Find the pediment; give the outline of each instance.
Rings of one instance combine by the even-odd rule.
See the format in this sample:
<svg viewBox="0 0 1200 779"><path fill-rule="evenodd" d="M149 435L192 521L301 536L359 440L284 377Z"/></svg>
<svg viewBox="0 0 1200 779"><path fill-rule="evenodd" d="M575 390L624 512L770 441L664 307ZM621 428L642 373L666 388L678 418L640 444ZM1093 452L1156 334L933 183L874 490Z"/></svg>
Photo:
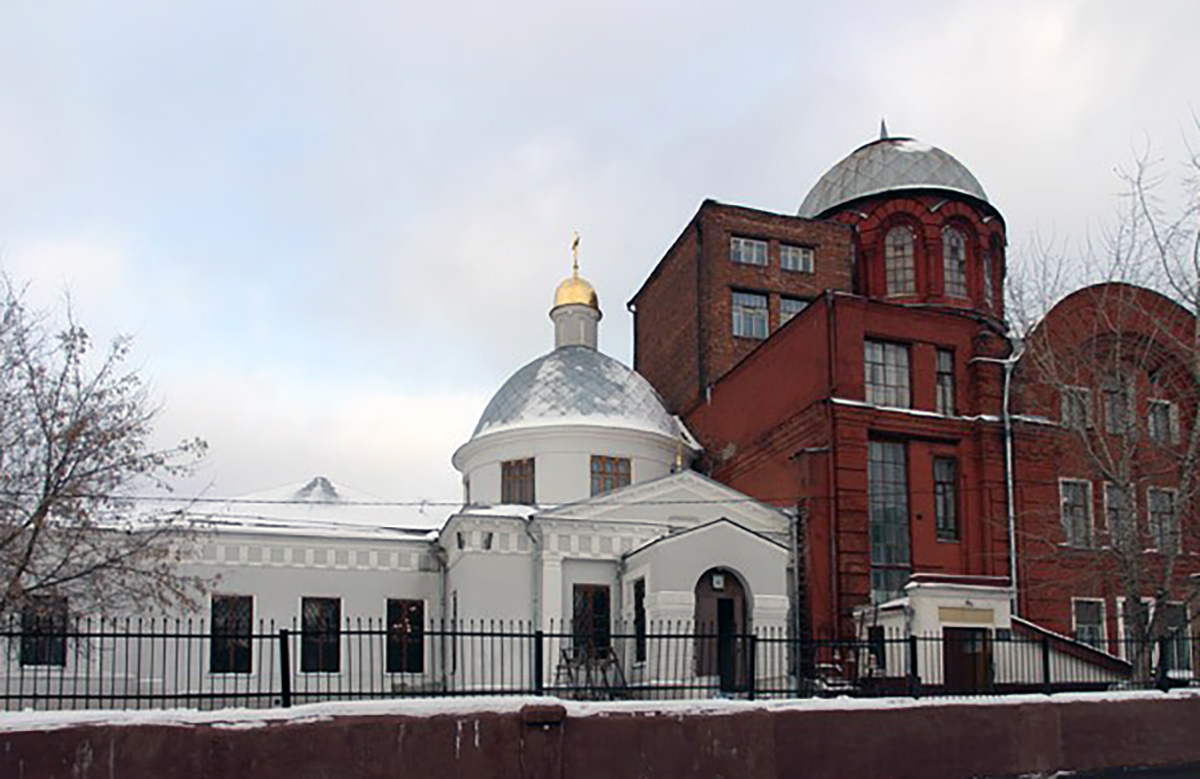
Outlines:
<svg viewBox="0 0 1200 779"><path fill-rule="evenodd" d="M755 532L777 534L787 532L789 518L781 511L692 471L685 471L654 480L634 485L600 496L540 512L538 518L639 523L651 522L666 524L682 530L707 524L720 519L727 519Z"/></svg>

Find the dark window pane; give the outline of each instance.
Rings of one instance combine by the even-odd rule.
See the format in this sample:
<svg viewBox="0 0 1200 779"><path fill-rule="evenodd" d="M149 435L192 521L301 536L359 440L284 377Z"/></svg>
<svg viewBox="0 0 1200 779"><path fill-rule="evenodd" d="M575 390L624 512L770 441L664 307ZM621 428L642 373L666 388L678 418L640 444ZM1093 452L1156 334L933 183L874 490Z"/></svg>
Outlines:
<svg viewBox="0 0 1200 779"><path fill-rule="evenodd" d="M25 666L66 666L66 637L68 617L66 598L34 597L21 611L20 665Z"/></svg>
<svg viewBox="0 0 1200 779"><path fill-rule="evenodd" d="M419 673L424 671L424 606L423 601L390 599L387 602L387 672L392 673L402 672Z"/></svg>
<svg viewBox="0 0 1200 779"><path fill-rule="evenodd" d="M252 623L253 601L252 596L214 595L212 599L210 661L210 671L214 673L250 673L252 661Z"/></svg>
<svg viewBox="0 0 1200 779"><path fill-rule="evenodd" d="M340 598L302 598L302 615L301 672L337 672L340 668Z"/></svg>

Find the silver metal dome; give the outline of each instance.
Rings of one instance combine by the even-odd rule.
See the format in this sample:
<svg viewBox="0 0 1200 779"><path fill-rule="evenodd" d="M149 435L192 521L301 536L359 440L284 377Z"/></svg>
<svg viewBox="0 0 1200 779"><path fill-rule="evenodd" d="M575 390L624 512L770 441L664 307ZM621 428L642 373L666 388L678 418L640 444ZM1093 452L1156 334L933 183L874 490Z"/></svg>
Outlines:
<svg viewBox="0 0 1200 779"><path fill-rule="evenodd" d="M838 163L824 175L807 195L798 211L798 216L810 218L820 217L833 208L859 198L897 190L922 189L940 189L970 196L986 203L987 197L981 185L966 167L945 151L909 138L882 138L859 148Z"/></svg>
<svg viewBox="0 0 1200 779"><path fill-rule="evenodd" d="M618 361L586 346L573 345L561 347L519 369L490 400L471 438L500 430L561 424L598 425L641 430L679 437L678 423L666 410L656 391L644 378Z"/></svg>

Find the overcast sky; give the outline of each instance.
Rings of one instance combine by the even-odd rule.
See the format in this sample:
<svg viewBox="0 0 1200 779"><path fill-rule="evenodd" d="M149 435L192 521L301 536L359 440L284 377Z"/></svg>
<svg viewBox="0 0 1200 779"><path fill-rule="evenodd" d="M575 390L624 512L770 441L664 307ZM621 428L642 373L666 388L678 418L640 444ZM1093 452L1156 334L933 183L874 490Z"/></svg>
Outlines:
<svg viewBox="0 0 1200 779"><path fill-rule="evenodd" d="M99 336L127 333L136 337L135 363L163 407L158 433L164 443L198 434L211 444L207 463L189 488L227 497L322 475L389 500L456 500L461 490L449 456L468 437L492 392L516 369L553 346L548 312L556 284L568 273L571 230L580 231L582 272L598 289L603 310L601 349L627 363L631 361L631 318L624 305L705 198L792 214L823 171L877 134L881 115L894 135L910 135L946 149L971 169L1006 218L1014 254L1033 237L1076 242L1111 215L1120 185L1112 171L1148 141L1169 162L1183 157L1183 133L1200 107L1200 2L943 2L554 2L207 2L3 0L0 13L0 264L43 306L70 291L77 316Z"/></svg>

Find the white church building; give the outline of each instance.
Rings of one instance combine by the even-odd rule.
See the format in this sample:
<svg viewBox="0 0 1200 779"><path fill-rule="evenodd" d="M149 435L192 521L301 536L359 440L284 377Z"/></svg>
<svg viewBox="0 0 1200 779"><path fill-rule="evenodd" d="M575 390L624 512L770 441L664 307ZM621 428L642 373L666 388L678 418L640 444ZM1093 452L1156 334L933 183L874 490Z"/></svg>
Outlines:
<svg viewBox="0 0 1200 779"><path fill-rule="evenodd" d="M594 289L578 275L578 267L558 288L552 310L556 347L515 372L487 404L471 438L457 449L451 461L462 476L464 506L440 523L428 509L396 517L323 478L222 505L204 515L194 570L214 582L209 619L215 631L244 632L248 626L290 627L303 633L362 624L399 630L407 639L382 665L391 689L436 689L443 686L488 687L498 672L529 681L532 670L508 634L541 631L550 637L542 674L550 685L578 674L625 682L721 674L726 686L746 670L731 637L766 630L784 634L789 618L790 516L689 470L698 446L680 421L668 413L651 384L625 365L597 350L597 328L602 315ZM698 663L680 658L696 649L682 640L648 655L644 637L651 626L700 624L721 637ZM325 676L351 673L352 642L337 646L335 639L303 642L298 670ZM233 647L216 665L248 671L263 659ZM469 670L475 661L493 669L483 674Z"/></svg>

